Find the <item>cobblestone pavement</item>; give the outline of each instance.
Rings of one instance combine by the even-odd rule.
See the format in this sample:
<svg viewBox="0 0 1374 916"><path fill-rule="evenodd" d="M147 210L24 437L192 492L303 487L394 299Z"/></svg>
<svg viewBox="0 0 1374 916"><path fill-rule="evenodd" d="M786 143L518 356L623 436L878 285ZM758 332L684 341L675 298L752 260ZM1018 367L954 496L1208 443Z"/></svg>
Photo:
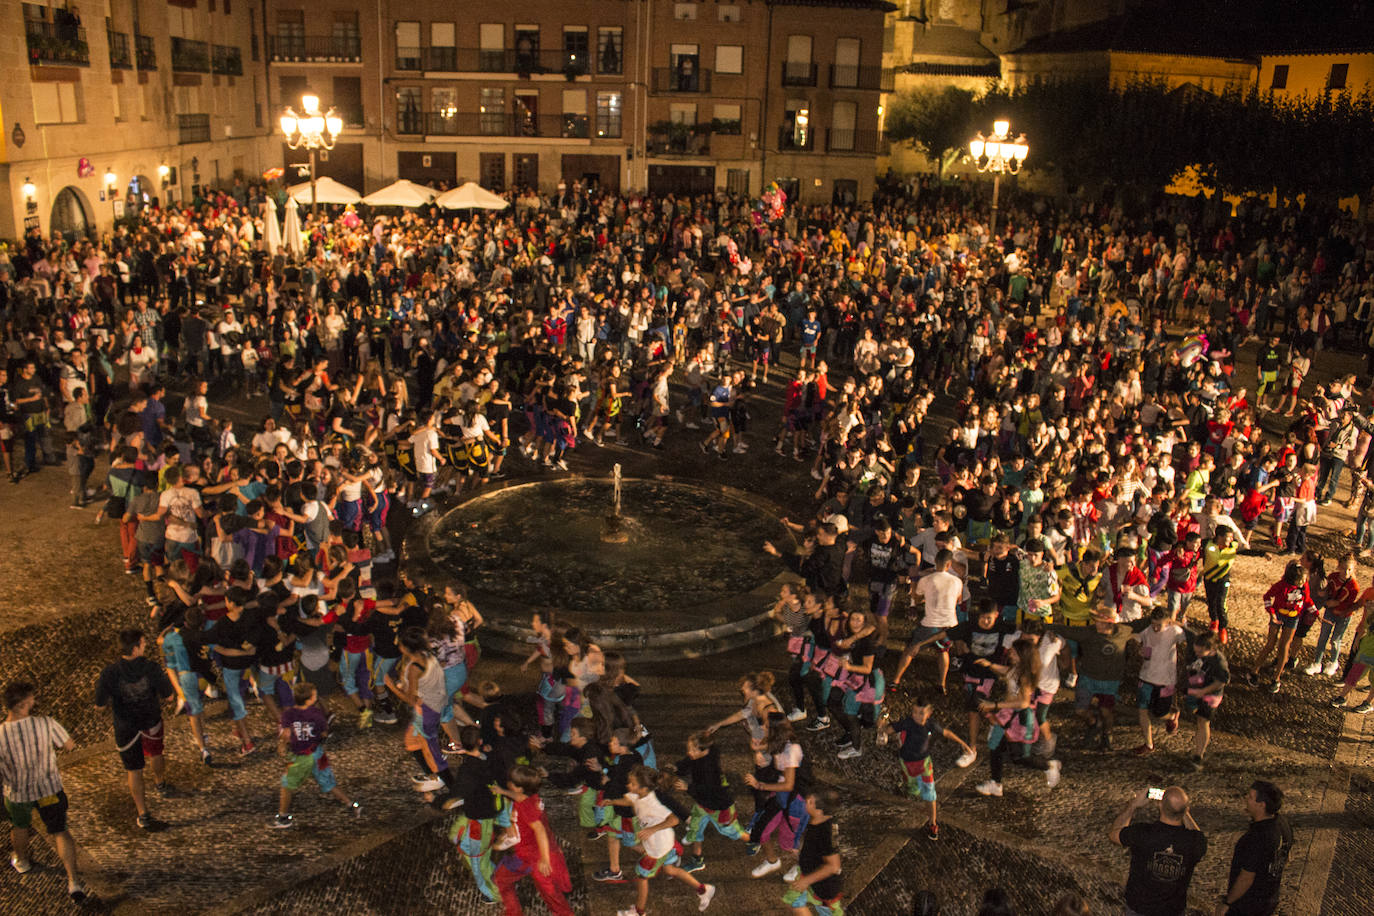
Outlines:
<svg viewBox="0 0 1374 916"><path fill-rule="evenodd" d="M330 748L344 788L366 805L360 820L310 791L298 795L294 830L269 830L280 764L264 750L244 761L232 753L223 702L209 705L211 740L222 752L209 770L194 762L185 719L171 723L170 776L180 797L152 802L174 828L153 837L138 833L105 719L89 705L95 674L108 659L114 630L148 620L138 583L120 573L113 525L92 526L94 511L65 510L65 477L55 470L0 491L0 671L38 680L42 710L64 722L82 748L63 767L84 872L106 903L85 908L125 913L341 913L478 912L471 877L443 839L444 818L416 802L397 726L358 733L346 713ZM981 799L970 788L987 773L984 759L965 772L954 769L952 748L936 745L942 839L934 844L915 835L925 813L895 793L900 774L893 753L870 746L857 761L838 762L831 733L803 737L820 779L842 786L848 801L839 821L849 913L904 915L916 891L933 889L949 914L974 913L983 888L998 882L1011 891L1022 913L1042 913L1067 889L1083 894L1099 913L1119 911L1126 856L1106 839L1106 829L1130 793L1145 783L1176 782L1188 790L1211 845L1193 883L1195 905L1208 908L1222 888L1234 839L1246 825L1239 795L1255 777L1275 778L1289 794L1297 841L1286 877L1283 913L1363 914L1374 887L1374 811L1370 800L1374 719L1329 710L1330 681L1300 676L1287 677L1280 695L1233 686L1219 712L1206 771L1194 774L1186 765L1192 722L1148 759L1078 750L1078 729L1059 712L1064 781L1051 792L1036 773L1011 769L1004 799ZM686 734L738 707L734 678L752 669L786 670L780 647L770 647L633 671L646 685L641 711L664 761L679 757ZM595 884L587 876L605 864L605 845L583 838L566 797L547 797L558 836L573 870L577 912L606 915L632 903L633 886ZM756 860L712 836L702 877L722 887L712 913L781 913L781 881L747 877ZM763 441L776 415L771 392L759 398L754 452L728 465L732 484L762 493L799 515L811 507L805 487L781 473ZM1233 668L1244 672L1258 647L1263 618L1258 598L1282 569L1281 557L1243 557L1233 585ZM60 866L44 838L34 844L35 871L24 877L0 868L0 913L68 913ZM589 471L620 460L629 476L668 472L691 479L719 479L720 469L683 440L659 456L623 447L578 448L573 468ZM697 912L683 887L665 878L654 884L653 913ZM1317 545L1333 549L1350 523L1349 512L1326 510L1313 534ZM722 734L726 769L737 786L748 767L744 734ZM521 691L533 682L507 662L489 658L480 673ZM1115 746L1133 748L1138 733L1124 704ZM952 696L936 712L947 724L964 729L962 705ZM921 658L911 683L929 682L931 661ZM253 707L257 734L271 728ZM901 619L894 626L894 646L906 630Z"/></svg>

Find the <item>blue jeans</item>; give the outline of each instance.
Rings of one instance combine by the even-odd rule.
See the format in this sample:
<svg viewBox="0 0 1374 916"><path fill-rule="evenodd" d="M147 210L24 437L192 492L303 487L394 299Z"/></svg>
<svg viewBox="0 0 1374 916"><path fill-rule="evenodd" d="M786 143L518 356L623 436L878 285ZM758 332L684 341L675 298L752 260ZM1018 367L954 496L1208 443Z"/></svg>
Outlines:
<svg viewBox="0 0 1374 916"><path fill-rule="evenodd" d="M1331 652L1331 663L1338 663L1340 650L1351 619L1349 616L1332 620L1324 616L1321 621L1319 635L1316 645L1314 658L1317 663L1324 663L1324 656L1329 640Z"/></svg>
<svg viewBox="0 0 1374 916"><path fill-rule="evenodd" d="M247 669L235 669L223 666L222 673L232 717L235 722L246 718L247 712L242 693L243 679L247 673Z"/></svg>

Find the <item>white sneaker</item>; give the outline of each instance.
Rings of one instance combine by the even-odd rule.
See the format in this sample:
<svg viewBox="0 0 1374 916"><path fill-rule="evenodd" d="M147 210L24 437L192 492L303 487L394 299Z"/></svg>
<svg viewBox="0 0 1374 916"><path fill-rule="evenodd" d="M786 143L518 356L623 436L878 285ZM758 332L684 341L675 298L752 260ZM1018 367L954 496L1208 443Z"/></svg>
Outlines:
<svg viewBox="0 0 1374 916"><path fill-rule="evenodd" d="M850 746L839 751L837 755L839 759L844 760L853 759L861 756L862 752L858 747Z"/></svg>
<svg viewBox="0 0 1374 916"><path fill-rule="evenodd" d="M788 722L795 722L803 720L806 718L806 714L803 710L794 707L788 714L786 718Z"/></svg>
<svg viewBox="0 0 1374 916"><path fill-rule="evenodd" d="M1308 676L1313 676L1319 674L1322 669L1320 662L1315 661L1303 669L1303 673Z"/></svg>
<svg viewBox="0 0 1374 916"><path fill-rule="evenodd" d="M626 909L618 910L615 916L639 916L639 912L634 906Z"/></svg>
<svg viewBox="0 0 1374 916"><path fill-rule="evenodd" d="M1077 673L1070 673L1063 676L1062 681L1064 687L1072 689L1076 686L1077 680Z"/></svg>
<svg viewBox="0 0 1374 916"><path fill-rule="evenodd" d="M1328 677L1335 677L1337 674L1339 669L1339 665L1337 661L1330 661L1323 669L1323 674Z"/></svg>
<svg viewBox="0 0 1374 916"><path fill-rule="evenodd" d="M1046 772L1046 779L1047 787L1053 789L1060 783L1062 765L1060 761L1052 759L1049 763L1049 768Z"/></svg>
<svg viewBox="0 0 1374 916"><path fill-rule="evenodd" d="M976 761L977 757L976 751L967 751L960 756L956 761L957 768L966 768Z"/></svg>
<svg viewBox="0 0 1374 916"><path fill-rule="evenodd" d="M753 878L760 878L777 871L782 868L782 864L780 860L771 861L766 860L749 872Z"/></svg>
<svg viewBox="0 0 1374 916"><path fill-rule="evenodd" d="M801 871L799 865L794 865L783 875L783 881L789 884L800 876Z"/></svg>
<svg viewBox="0 0 1374 916"><path fill-rule="evenodd" d="M27 874L32 868L32 862L26 859L20 859L17 854L12 853L10 861L14 870L20 874Z"/></svg>
<svg viewBox="0 0 1374 916"><path fill-rule="evenodd" d="M993 780L989 780L975 787L975 790L980 794L985 796L1002 797L1003 793L1003 789L1001 784Z"/></svg>
<svg viewBox="0 0 1374 916"><path fill-rule="evenodd" d="M717 890L716 886L707 884L703 892L698 895L698 907L699 911L703 912L707 909L714 898Z"/></svg>

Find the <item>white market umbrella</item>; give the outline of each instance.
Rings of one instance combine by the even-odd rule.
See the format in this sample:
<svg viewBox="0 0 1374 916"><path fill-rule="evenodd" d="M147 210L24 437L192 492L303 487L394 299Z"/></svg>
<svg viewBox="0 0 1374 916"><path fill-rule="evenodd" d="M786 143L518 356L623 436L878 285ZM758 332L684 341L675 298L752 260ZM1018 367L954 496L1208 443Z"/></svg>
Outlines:
<svg viewBox="0 0 1374 916"><path fill-rule="evenodd" d="M323 204L357 204L361 199L361 195L353 189L329 177L319 177L316 182L314 201ZM308 205L312 203L311 183L306 182L288 188L288 195L300 204Z"/></svg>
<svg viewBox="0 0 1374 916"><path fill-rule="evenodd" d="M297 203L294 197L287 197L285 224L283 229L284 243L287 250L298 256L303 255L304 249Z"/></svg>
<svg viewBox="0 0 1374 916"><path fill-rule="evenodd" d="M268 254L275 255L282 246L282 233L280 224L278 219L275 201L269 198L264 205L264 240Z"/></svg>
<svg viewBox="0 0 1374 916"><path fill-rule="evenodd" d="M474 209L501 210L509 207L509 201L483 188L475 182L470 181L439 196L435 202L444 209Z"/></svg>
<svg viewBox="0 0 1374 916"><path fill-rule="evenodd" d="M362 198L361 203L377 207L403 207L412 208L424 206L434 199L439 193L433 189L404 179L401 179Z"/></svg>

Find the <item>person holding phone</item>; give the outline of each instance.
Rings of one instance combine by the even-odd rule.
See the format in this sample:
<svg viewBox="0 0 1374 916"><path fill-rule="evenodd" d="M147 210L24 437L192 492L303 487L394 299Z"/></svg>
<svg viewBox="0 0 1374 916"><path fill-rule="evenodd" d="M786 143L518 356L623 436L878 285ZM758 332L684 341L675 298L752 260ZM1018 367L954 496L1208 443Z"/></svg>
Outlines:
<svg viewBox="0 0 1374 916"><path fill-rule="evenodd" d="M1190 814L1188 795L1182 788L1176 786L1163 789L1143 788L1131 800L1110 828L1109 834L1113 842L1128 849L1132 855L1125 891L1126 916L1182 916L1187 910L1188 889L1195 868L1206 852L1208 841ZM1134 814L1153 803L1158 804L1159 818L1155 823L1131 824Z"/></svg>

